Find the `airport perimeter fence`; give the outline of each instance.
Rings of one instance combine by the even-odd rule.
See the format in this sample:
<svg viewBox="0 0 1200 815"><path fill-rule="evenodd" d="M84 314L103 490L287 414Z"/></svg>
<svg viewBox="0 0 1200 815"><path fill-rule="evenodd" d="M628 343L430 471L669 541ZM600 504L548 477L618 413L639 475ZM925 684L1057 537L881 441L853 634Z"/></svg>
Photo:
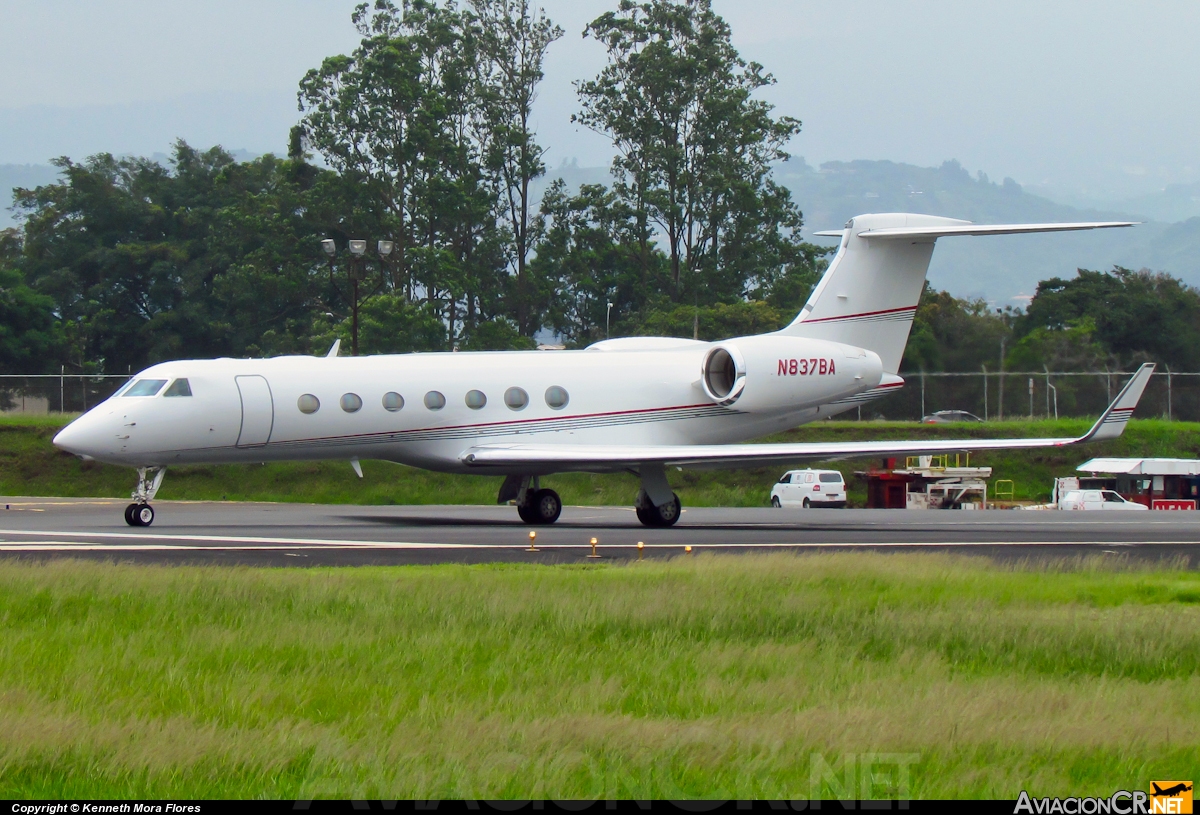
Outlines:
<svg viewBox="0 0 1200 815"><path fill-rule="evenodd" d="M895 394L843 414L837 418L917 420L938 410L965 410L986 420L1067 417L1094 417L1104 410L1133 373L1126 371L1096 372L982 372L905 374L905 388ZM0 375L0 413L80 413L109 397L129 378L125 375ZM1156 371L1137 410L1136 416L1200 422L1200 373Z"/></svg>
<svg viewBox="0 0 1200 815"><path fill-rule="evenodd" d="M1132 375L1131 371L1069 372L979 372L905 373L905 387L898 393L864 406L861 411L862 420L878 418L901 420L916 420L940 410L963 410L989 421L1040 418L1096 417L1108 406ZM1139 418L1160 418L1172 420L1200 421L1200 373L1160 371L1154 373L1135 414Z"/></svg>
<svg viewBox="0 0 1200 815"><path fill-rule="evenodd" d="M43 414L54 412L80 413L108 398L125 382L129 380L129 375L85 375L64 373L57 375L0 375L0 412Z"/></svg>

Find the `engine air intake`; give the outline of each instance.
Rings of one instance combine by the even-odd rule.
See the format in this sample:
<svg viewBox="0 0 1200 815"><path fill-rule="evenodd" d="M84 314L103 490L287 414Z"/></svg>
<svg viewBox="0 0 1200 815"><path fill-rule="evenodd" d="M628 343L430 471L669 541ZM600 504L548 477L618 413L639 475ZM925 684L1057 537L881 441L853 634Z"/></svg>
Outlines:
<svg viewBox="0 0 1200 815"><path fill-rule="evenodd" d="M707 395L720 405L728 405L737 400L745 386L745 367L740 355L735 348L729 348L718 346L709 351L704 360L702 371L702 385Z"/></svg>

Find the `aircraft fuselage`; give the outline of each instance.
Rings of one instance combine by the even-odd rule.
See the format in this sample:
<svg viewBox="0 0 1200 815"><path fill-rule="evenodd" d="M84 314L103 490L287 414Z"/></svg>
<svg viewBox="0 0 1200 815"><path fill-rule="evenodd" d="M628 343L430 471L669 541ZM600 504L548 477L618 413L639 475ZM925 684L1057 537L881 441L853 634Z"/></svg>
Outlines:
<svg viewBox="0 0 1200 815"><path fill-rule="evenodd" d="M702 366L713 343L664 340L668 347L651 350L606 350L412 354L357 357L187 360L157 364L137 374L135 381L163 381L152 397L119 392L68 427L55 441L60 447L101 461L139 467L160 467L180 464L362 458L381 459L446 472L468 471L460 460L463 450L479 442L531 442L557 444L720 444L747 440L819 418L821 406L873 389L882 379L877 355L828 341L779 338L777 354L767 336L746 338L766 350L747 361L745 399L725 405L717 403L701 386ZM191 395L169 395L174 382L185 378Z"/></svg>

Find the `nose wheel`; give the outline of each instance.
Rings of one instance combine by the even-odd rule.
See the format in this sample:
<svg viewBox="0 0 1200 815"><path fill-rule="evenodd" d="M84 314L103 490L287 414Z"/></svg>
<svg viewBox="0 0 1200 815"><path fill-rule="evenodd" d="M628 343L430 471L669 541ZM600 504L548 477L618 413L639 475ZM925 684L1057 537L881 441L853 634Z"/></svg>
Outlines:
<svg viewBox="0 0 1200 815"><path fill-rule="evenodd" d="M133 526L145 527L151 525L154 519L155 514L153 508L148 504L132 503L125 508L125 520L128 525Z"/></svg>
<svg viewBox="0 0 1200 815"><path fill-rule="evenodd" d="M138 468L138 484L131 496L135 502L127 506L124 513L125 520L128 525L138 527L150 526L153 522L155 513L149 502L156 494L165 475L166 467Z"/></svg>

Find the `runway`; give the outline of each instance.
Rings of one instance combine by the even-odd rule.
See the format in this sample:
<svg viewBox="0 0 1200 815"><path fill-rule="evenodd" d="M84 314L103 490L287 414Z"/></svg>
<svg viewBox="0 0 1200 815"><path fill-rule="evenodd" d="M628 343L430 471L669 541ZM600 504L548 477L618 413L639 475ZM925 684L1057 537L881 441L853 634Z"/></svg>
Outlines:
<svg viewBox="0 0 1200 815"><path fill-rule="evenodd" d="M1200 567L1200 514L1189 512L1099 512L725 509L687 508L677 526L667 529L647 529L638 523L632 509L617 507L566 507L558 524L537 528L536 551L529 551L529 532L512 507L464 506L376 506L156 501L157 518L151 528L130 528L121 517L125 501L104 499L0 498L0 557L41 559L67 557L178 564L191 563L272 566L466 563L499 562L588 563L593 536L602 560L638 558L637 541L644 541L643 558L661 558L701 552L830 551L926 551L976 555L1002 560L1062 558L1115 553L1135 560L1185 562L1190 569Z"/></svg>

